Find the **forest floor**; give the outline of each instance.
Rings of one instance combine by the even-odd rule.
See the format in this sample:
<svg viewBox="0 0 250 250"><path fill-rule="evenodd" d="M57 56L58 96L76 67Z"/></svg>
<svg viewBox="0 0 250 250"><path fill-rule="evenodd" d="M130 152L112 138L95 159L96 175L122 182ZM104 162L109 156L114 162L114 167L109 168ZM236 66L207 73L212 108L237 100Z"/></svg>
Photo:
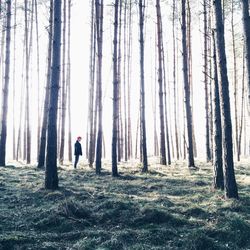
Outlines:
<svg viewBox="0 0 250 250"><path fill-rule="evenodd" d="M33 166L11 165L0 168L0 249L69 249L90 250L94 249L105 250L120 250L127 249L131 250L170 249L192 250L221 249L250 249L250 164L244 161L235 165L240 200L225 200L222 191L215 191L211 188L212 178L212 165L197 161L198 171L189 171L184 162L176 162L171 166L162 166L152 163L149 167L149 173L140 173L141 166L137 163L123 163L119 165L120 178L112 178L110 171L110 163L106 163L100 176L96 176L94 170L83 164L76 171L70 166L59 167L59 189L55 191L48 191L44 189L44 171L37 169Z"/></svg>

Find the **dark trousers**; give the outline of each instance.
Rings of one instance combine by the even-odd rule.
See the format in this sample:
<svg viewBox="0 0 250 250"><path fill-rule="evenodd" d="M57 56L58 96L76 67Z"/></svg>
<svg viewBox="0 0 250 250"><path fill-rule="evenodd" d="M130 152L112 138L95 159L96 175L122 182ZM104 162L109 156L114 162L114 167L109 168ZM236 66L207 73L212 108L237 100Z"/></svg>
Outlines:
<svg viewBox="0 0 250 250"><path fill-rule="evenodd" d="M75 155L75 158L74 167L75 169L79 160L79 155Z"/></svg>

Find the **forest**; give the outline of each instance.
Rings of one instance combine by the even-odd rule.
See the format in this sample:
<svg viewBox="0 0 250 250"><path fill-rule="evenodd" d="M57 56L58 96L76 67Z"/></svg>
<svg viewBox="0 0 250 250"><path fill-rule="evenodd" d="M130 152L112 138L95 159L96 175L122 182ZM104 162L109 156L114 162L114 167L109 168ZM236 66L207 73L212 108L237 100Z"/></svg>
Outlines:
<svg viewBox="0 0 250 250"><path fill-rule="evenodd" d="M203 250L250 249L250 49L250 21L248 0L87 0L0 0L0 78L0 180L0 249L55 249L144 250L180 249Z"/></svg>

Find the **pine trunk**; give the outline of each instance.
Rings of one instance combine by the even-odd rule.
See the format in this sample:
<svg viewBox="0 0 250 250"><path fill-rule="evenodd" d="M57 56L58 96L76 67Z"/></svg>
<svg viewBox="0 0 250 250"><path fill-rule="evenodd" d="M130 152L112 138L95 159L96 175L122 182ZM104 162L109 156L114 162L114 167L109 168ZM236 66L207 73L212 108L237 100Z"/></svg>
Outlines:
<svg viewBox="0 0 250 250"><path fill-rule="evenodd" d="M53 0L50 0L50 17L49 22L50 26L48 36L48 45L47 66L47 75L45 91L44 103L43 112L43 118L41 131L40 140L39 150L38 163L38 168L41 168L45 166L45 158L47 129L48 121L49 101L49 93L51 77L51 67L52 47L52 42L53 36L52 38L53 26Z"/></svg>
<svg viewBox="0 0 250 250"><path fill-rule="evenodd" d="M61 0L57 0L59 1L54 1L54 8L53 45L52 68L51 77L49 105L48 120L48 128L47 145L46 160L45 183L45 188L54 190L58 188L57 160L57 125L58 103L59 82L60 74L60 67L61 49L60 51L61 43Z"/></svg>
<svg viewBox="0 0 250 250"><path fill-rule="evenodd" d="M220 100L221 111L222 123L223 156L224 174L224 178L225 194L226 198L238 198L238 191L234 171L233 151L232 136L232 131L231 116L229 94L229 85L227 71L227 67L225 47L224 32L224 26L222 18L222 11L221 2L222 1L218 0L214 2L216 25L217 34L216 38L220 68L220 77L221 81L219 86Z"/></svg>
<svg viewBox="0 0 250 250"><path fill-rule="evenodd" d="M188 139L188 167L195 167L194 161L193 146L193 129L192 131L193 123L192 112L190 102L190 87L188 73L188 59L187 54L186 33L186 0L182 0L182 43L183 63L183 70L184 90L185 98L186 118L187 133Z"/></svg>
<svg viewBox="0 0 250 250"><path fill-rule="evenodd" d="M243 21L244 34L246 50L246 62L248 85L248 106L250 106L250 31L249 33L250 27L249 9L249 1L247 0L242 0Z"/></svg>
<svg viewBox="0 0 250 250"><path fill-rule="evenodd" d="M118 98L119 98L118 93L118 74L117 70L118 54L117 50L118 50L117 46L118 28L118 16L119 0L115 0L115 4L114 9L115 7L114 14L114 34L113 47L114 45L113 52L113 120L112 141L112 176L116 177L117 175L118 177L117 157L117 144L118 124L118 118L117 114L118 114L119 105Z"/></svg>
<svg viewBox="0 0 250 250"><path fill-rule="evenodd" d="M148 170L147 149L146 131L145 110L145 90L144 69L144 27L145 7L145 1L141 0L139 0L139 30L140 36L139 34L140 54L140 115L141 139L142 157L143 165L142 172L147 172Z"/></svg>
<svg viewBox="0 0 250 250"><path fill-rule="evenodd" d="M97 45L97 90L98 110L98 131L97 135L96 154L96 174L100 174L102 162L101 163L102 155L102 140L103 136L102 125L102 57L103 37L103 0L96 0L96 17Z"/></svg>
<svg viewBox="0 0 250 250"><path fill-rule="evenodd" d="M214 69L214 94L213 92L214 98L214 113L213 111L214 117L213 119L214 123L214 162L213 160L214 172L213 185L215 189L224 189L223 169L222 152L222 135L221 118L220 103L219 88L219 84L217 66L216 46L215 42L214 33L213 34L213 41L214 49L213 53Z"/></svg>
<svg viewBox="0 0 250 250"><path fill-rule="evenodd" d="M163 81L162 62L162 40L161 42L162 36L161 17L160 2L161 1L157 0L156 3L157 24L157 36L158 56L158 74L159 94L159 102L160 122L160 155L161 159L160 162L163 166L167 164L166 159L165 137L164 115L163 93Z"/></svg>
<svg viewBox="0 0 250 250"><path fill-rule="evenodd" d="M11 0L7 0L6 2L7 8L6 32L5 53L5 64L4 81L2 91L2 103L0 121L1 122L0 127L0 166L5 166L6 164L6 148L7 128L7 123L8 103L9 79L10 69L10 53L11 33Z"/></svg>

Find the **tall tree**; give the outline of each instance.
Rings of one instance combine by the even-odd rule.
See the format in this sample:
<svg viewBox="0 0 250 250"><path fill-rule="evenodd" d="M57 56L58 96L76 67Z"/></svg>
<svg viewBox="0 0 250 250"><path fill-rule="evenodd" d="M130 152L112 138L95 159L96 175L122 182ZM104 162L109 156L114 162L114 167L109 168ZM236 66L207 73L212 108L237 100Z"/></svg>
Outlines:
<svg viewBox="0 0 250 250"><path fill-rule="evenodd" d="M119 105L118 98L119 98L118 94L118 74L117 70L118 70L117 66L118 58L118 47L117 43L118 31L118 16L119 0L115 0L114 11L114 24L113 51L113 119L112 140L112 174L115 178L116 177L118 176L117 157L117 144L118 124L118 117L117 115L119 107L117 106Z"/></svg>
<svg viewBox="0 0 250 250"><path fill-rule="evenodd" d="M96 154L96 173L100 175L101 168L102 162L101 164L102 154L102 142L103 138L102 123L102 113L103 109L102 105L102 61L103 39L103 0L96 0L95 4L96 8L96 21L97 43L97 98L96 96L98 103L98 131L97 135Z"/></svg>
<svg viewBox="0 0 250 250"><path fill-rule="evenodd" d="M53 38L52 34L53 30L53 0L50 0L50 15L49 20L48 41L48 45L47 66L47 76L46 80L45 93L43 111L43 116L41 132L40 137L39 151L38 160L38 168L44 167L45 162L46 142L47 136L46 138L47 132L48 120L49 100L49 96L50 96L49 92L50 88L51 75L52 47L52 42Z"/></svg>
<svg viewBox="0 0 250 250"><path fill-rule="evenodd" d="M204 25L204 71L204 80L205 100L205 110L206 130L206 158L207 162L211 161L211 156L210 137L210 132L209 113L209 102L208 83L209 72L208 57L208 13L207 0L203 0L203 5L204 21L203 19Z"/></svg>
<svg viewBox="0 0 250 250"><path fill-rule="evenodd" d="M187 56L186 31L186 0L182 0L182 27L181 25L182 31L182 43L183 63L183 71L184 89L185 99L186 117L186 121L188 140L188 167L195 167L194 161L193 146L193 133L192 126L193 128L192 122L193 124L192 112L190 102L190 87L188 73L188 60Z"/></svg>
<svg viewBox="0 0 250 250"><path fill-rule="evenodd" d="M173 0L172 9L173 7L172 14L172 34L173 38L172 42L173 46L173 83L174 101L174 118L175 136L176 155L177 160L179 160L179 141L177 121L177 84L176 65L176 29L175 25L176 15L176 2L177 1Z"/></svg>
<svg viewBox="0 0 250 250"><path fill-rule="evenodd" d="M160 122L160 149L161 163L162 165L166 165L166 157L165 138L165 134L164 117L164 113L163 94L163 79L162 60L162 28L161 24L162 24L161 20L161 16L160 1L156 0L156 5L157 25L157 36L158 56L158 74L159 94L159 102Z"/></svg>
<svg viewBox="0 0 250 250"><path fill-rule="evenodd" d="M64 158L65 138L65 133L66 117L67 97L66 77L66 24L67 20L66 19L66 11L67 7L66 0L64 0L63 3L63 19L62 38L62 74L61 72L62 78L62 86L61 91L62 95L61 102L62 100L61 109L61 129L60 134L61 132L60 140L61 138L59 153L59 158L60 164L63 164Z"/></svg>
<svg viewBox="0 0 250 250"><path fill-rule="evenodd" d="M225 48L224 27L222 16L222 11L221 0L216 0L218 1L214 1L214 6L216 25L216 33L217 31L216 40L217 44L219 61L220 71L220 77L221 81L219 87L221 107L222 127L223 152L223 159L224 171L225 171L224 175L225 197L228 198L238 198L238 191L234 171L233 153L232 138L232 131L231 116L229 94L229 85L227 71L227 64Z"/></svg>
<svg viewBox="0 0 250 250"><path fill-rule="evenodd" d="M60 67L61 49L60 51L61 43L61 9L62 1L58 0L53 3L54 11L53 34L53 47L52 66L50 90L48 121L48 128L47 145L46 160L45 183L45 189L58 189L57 159L57 124L58 102L59 81L60 75Z"/></svg>
<svg viewBox="0 0 250 250"><path fill-rule="evenodd" d="M6 24L6 29L5 56L5 64L4 81L2 91L2 102L0 120L0 166L5 166L6 162L6 148L7 128L7 124L8 102L9 83L10 65L10 55L11 33L11 0L7 0L6 3L6 7L7 11L6 13L7 17Z"/></svg>
<svg viewBox="0 0 250 250"><path fill-rule="evenodd" d="M213 116L214 125L214 154L213 158L214 174L213 186L217 189L224 189L223 169L222 152L222 138L221 117L220 105L219 86L218 73L217 66L217 62L216 47L214 35L214 31L213 34L213 52L214 74L214 91L213 95L214 99L214 113L213 111L214 117Z"/></svg>
<svg viewBox="0 0 250 250"><path fill-rule="evenodd" d="M68 159L71 163L72 161L72 143L71 124L71 39L70 41L71 33L71 0L69 0L68 3L68 35L67 33L68 39L67 58L67 72L66 81L68 97Z"/></svg>
<svg viewBox="0 0 250 250"><path fill-rule="evenodd" d="M250 31L249 33L250 28L250 24L249 9L249 1L247 0L242 0L243 21L244 34L246 49L246 62L247 68L248 90L248 107L250 107Z"/></svg>
<svg viewBox="0 0 250 250"><path fill-rule="evenodd" d="M144 172L148 171L147 150L146 130L145 111L145 88L144 67L144 27L145 7L145 0L139 0L139 26L140 33L139 37L140 49L140 112L141 142L143 165L142 171Z"/></svg>

